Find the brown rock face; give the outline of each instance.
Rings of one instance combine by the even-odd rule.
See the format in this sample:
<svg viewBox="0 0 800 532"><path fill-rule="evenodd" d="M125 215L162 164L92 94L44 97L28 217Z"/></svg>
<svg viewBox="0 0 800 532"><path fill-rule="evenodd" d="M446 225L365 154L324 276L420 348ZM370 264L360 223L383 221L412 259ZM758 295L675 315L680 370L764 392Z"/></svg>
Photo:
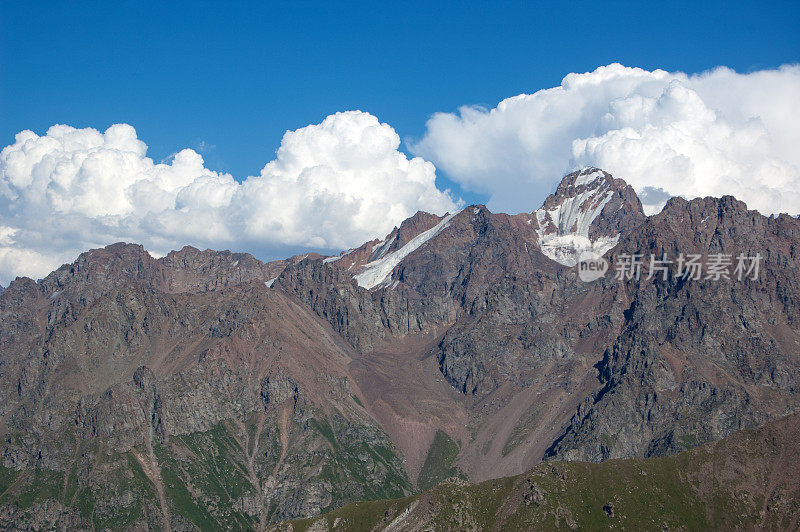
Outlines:
<svg viewBox="0 0 800 532"><path fill-rule="evenodd" d="M83 529L102 522L137 527L184 528L188 525L217 527L262 526L271 521L316 513L353 499L406 495L412 488L390 440L364 408L349 371L352 350L323 322L293 296L267 287L264 278L276 274L273 266L242 255L185 249L156 261L139 246L119 244L88 252L40 282L18 278L0 297L0 430L3 436L1 478L19 478L0 505L0 523L5 528L48 528L61 521ZM55 512L31 511L24 501L51 500ZM194 506L206 509L200 522ZM79 505L91 513L73 511ZM80 472L70 481L70 471Z"/></svg>
<svg viewBox="0 0 800 532"><path fill-rule="evenodd" d="M764 217L730 196L719 199L671 200L664 209L616 247L612 260L624 253L644 253L675 258L682 254L698 254L706 264L715 255L763 257L759 278L738 280L731 269L732 279L694 279L678 276L674 267L665 281L660 273L651 279L631 279L619 284L626 296L625 322L617 338L608 346L598 367L603 388L579 408L563 437L550 448L548 455L599 460L611 457L671 453L697 442L716 440L740 428L754 426L798 410L800 333L800 269L800 226L790 216Z"/></svg>

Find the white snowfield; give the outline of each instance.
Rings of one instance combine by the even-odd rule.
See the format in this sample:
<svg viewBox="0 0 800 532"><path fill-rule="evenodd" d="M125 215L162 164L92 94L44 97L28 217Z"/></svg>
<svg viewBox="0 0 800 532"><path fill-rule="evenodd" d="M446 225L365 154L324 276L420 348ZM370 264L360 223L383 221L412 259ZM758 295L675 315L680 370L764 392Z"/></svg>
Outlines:
<svg viewBox="0 0 800 532"><path fill-rule="evenodd" d="M587 169L582 172L578 176L575 181L574 185L576 188L584 185L588 185L601 178L605 176L605 174L602 170L596 169Z"/></svg>
<svg viewBox="0 0 800 532"><path fill-rule="evenodd" d="M570 267L576 265L579 257L584 251L590 251L600 256L617 244L620 235L609 237L600 237L593 241L589 237L590 226L613 196L613 191L605 189L604 182L597 187L588 188L578 195L566 199L557 207L551 210L541 208L535 212L539 225L538 233L541 251L547 256L559 263ZM591 185L605 175L600 170L578 176L574 186ZM548 225L548 214L556 228L556 232L546 234L545 229ZM585 205L592 205L592 208L581 208Z"/></svg>
<svg viewBox="0 0 800 532"><path fill-rule="evenodd" d="M620 236L608 237L600 237L592 242L587 236L579 235L567 235L557 236L553 234L540 244L542 253L550 258L563 265L571 267L576 265L581 254L588 251L599 257L603 256L606 252L612 248L618 243Z"/></svg>
<svg viewBox="0 0 800 532"><path fill-rule="evenodd" d="M384 253L391 243L384 246L376 246L376 251L372 254L376 258L364 266L361 272L354 276L359 286L369 289L391 281L390 274L401 261L425 243L438 235L448 226L450 221L458 212L446 216L433 228L421 233L413 238L401 248L391 253ZM392 288L398 285L394 282Z"/></svg>

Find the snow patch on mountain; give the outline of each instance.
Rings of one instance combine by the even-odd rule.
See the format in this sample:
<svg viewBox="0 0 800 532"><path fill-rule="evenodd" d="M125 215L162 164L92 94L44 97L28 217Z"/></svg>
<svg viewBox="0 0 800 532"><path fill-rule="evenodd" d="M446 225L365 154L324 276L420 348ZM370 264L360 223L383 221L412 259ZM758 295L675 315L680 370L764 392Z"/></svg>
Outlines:
<svg viewBox="0 0 800 532"><path fill-rule="evenodd" d="M576 177L575 181L574 186L577 187L585 185L589 185L593 183L597 180L604 177L605 173L601 170L593 168L591 168L589 172L583 172Z"/></svg>
<svg viewBox="0 0 800 532"><path fill-rule="evenodd" d="M620 235L598 237L592 241L589 236L589 231L593 222L601 213L615 193L608 188L607 175L599 169L588 168L576 176L573 186L578 189L583 188L581 192L573 196L560 198L556 206L549 209L543 207L535 212L539 227L537 231L541 250L546 256L566 266L574 266L582 252L589 251L601 255L616 245L619 240Z"/></svg>
<svg viewBox="0 0 800 532"><path fill-rule="evenodd" d="M565 266L575 266L581 254L586 251L590 251L596 255L601 256L616 245L619 240L619 235L612 237L600 237L593 241L586 236L582 235L562 235L558 236L552 235L540 244L543 254Z"/></svg>
<svg viewBox="0 0 800 532"><path fill-rule="evenodd" d="M389 238L384 241L377 244L373 249L372 254L370 258L370 262L373 262L384 257L396 239L396 234Z"/></svg>
<svg viewBox="0 0 800 532"><path fill-rule="evenodd" d="M378 257L366 264L360 272L354 276L360 287L371 289L390 281L391 272L402 260L428 241L435 237L448 227L450 221L458 212L446 216L434 227L421 233L413 238L401 248L388 254L383 254L391 243L380 250L376 249L372 256Z"/></svg>

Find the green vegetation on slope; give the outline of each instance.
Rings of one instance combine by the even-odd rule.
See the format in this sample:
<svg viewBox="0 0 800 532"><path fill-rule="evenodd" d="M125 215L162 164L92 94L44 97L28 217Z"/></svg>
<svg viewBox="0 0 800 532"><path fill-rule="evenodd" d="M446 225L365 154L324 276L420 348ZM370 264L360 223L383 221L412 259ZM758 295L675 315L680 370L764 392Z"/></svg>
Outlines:
<svg viewBox="0 0 800 532"><path fill-rule="evenodd" d="M143 519L145 507L155 508L155 492L152 485L131 453L117 453L92 445L97 457L95 467L104 473L91 487L80 485L76 464L72 464L66 475L61 471L53 471L41 468L18 472L0 466L0 505L14 506L19 520L35 522L43 504L52 507L54 502L63 507L65 515L72 515L79 519L83 519L87 526L99 529L124 529ZM5 524L0 521L0 528Z"/></svg>
<svg viewBox="0 0 800 532"><path fill-rule="evenodd" d="M454 464L459 452L459 447L444 431L437 430L419 475L417 483L420 490L425 490L450 477L457 476L463 477L464 476Z"/></svg>
<svg viewBox="0 0 800 532"><path fill-rule="evenodd" d="M176 437L171 451L159 445L156 450L166 494L175 513L186 518L201 529L218 528L250 528L255 522L244 514L233 509L237 501L246 494L255 494L255 489L247 479L244 451L229 431L223 422L204 432ZM211 505L217 509L213 517L206 508ZM192 491L203 494L203 501L192 495ZM188 453L175 452L182 447L188 449Z"/></svg>
<svg viewBox="0 0 800 532"><path fill-rule="evenodd" d="M66 523L68 528L123 530L133 528L162 528L164 511L159 494L163 492L165 506L170 519L177 524L202 530L252 530L261 528L262 524L332 509L352 501L390 499L408 495L414 489L387 435L375 426L356 425L337 415L290 422L280 426L273 420L261 422L255 414L242 423L228 421L217 424L205 431L173 436L152 443L154 463L148 446L141 444L130 451L121 453L104 444L100 438L87 439L69 453L75 458L66 464L65 471L53 471L41 468L19 471L0 466L0 530L19 524L35 529L51 528L55 522ZM282 490L265 487L275 484L276 477L290 487Z"/></svg>
<svg viewBox="0 0 800 532"><path fill-rule="evenodd" d="M310 425L322 435L329 444L331 454L322 466L319 478L328 483L333 503L326 510L336 507L338 501L352 500L354 493L361 493L366 500L390 499L404 496L412 491L412 486L404 470L398 468L399 461L391 448L378 442L368 443L348 433L344 427L340 427L338 438L335 429L327 420L310 419Z"/></svg>
<svg viewBox="0 0 800 532"><path fill-rule="evenodd" d="M349 530L370 530L379 522L381 517L395 513L398 506L405 507L420 496L417 495L396 500L366 501L348 504L325 515L324 519L329 528L334 528L334 522L338 528L339 522ZM314 524L320 522L320 518L310 518L291 521L292 532L306 532ZM286 528L278 524L277 529Z"/></svg>
<svg viewBox="0 0 800 532"><path fill-rule="evenodd" d="M796 529L800 523L800 458L800 416L793 416L758 429L738 433L727 439L667 457L644 459L612 460L598 464L575 462L545 462L522 475L470 485L458 479L444 482L417 496L398 500L350 504L318 518L291 523L295 530L304 530L312 526L340 530L381 529L390 525L398 529L454 530L469 529L491 530L618 529L636 530L679 529L691 530L768 529Z"/></svg>
<svg viewBox="0 0 800 532"><path fill-rule="evenodd" d="M17 503L20 509L25 510L31 507L34 503L43 501L47 499L59 499L60 490L63 482L63 473L60 472L37 468L21 487L21 491L17 497Z"/></svg>

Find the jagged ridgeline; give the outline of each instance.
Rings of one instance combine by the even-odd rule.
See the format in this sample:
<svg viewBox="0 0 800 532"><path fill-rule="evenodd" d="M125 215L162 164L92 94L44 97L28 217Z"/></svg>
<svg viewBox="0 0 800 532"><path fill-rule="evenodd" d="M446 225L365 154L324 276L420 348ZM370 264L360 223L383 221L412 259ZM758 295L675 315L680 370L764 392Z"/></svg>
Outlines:
<svg viewBox="0 0 800 532"><path fill-rule="evenodd" d="M140 245L118 244L85 253L40 281L18 278L0 294L0 526L7 528L82 528L261 529L288 519L313 517L351 502L408 498L445 480L457 479L426 493L471 493L469 514L489 528L489 513L473 514L483 497L466 484L519 475L533 468L546 478L552 467L573 479L601 476L616 514L627 505L614 475L616 460L667 457L800 411L800 220L789 216L764 217L733 198L671 199L660 214L646 217L632 187L596 168L569 174L538 210L515 215L497 214L477 205L443 216L418 212L385 237L331 258L312 254L264 264L247 254L184 249L155 260ZM585 252L603 255L612 265L626 255L762 256L759 276L686 279L671 264L664 275L616 278L613 271L593 282L581 282L575 262ZM585 523L581 509L566 503L553 507L562 526ZM512 504L522 477L484 486L513 486L485 504ZM764 508L768 525L771 508L794 509L796 493ZM375 502L361 507L393 512L408 505ZM548 490L564 486L534 481L546 501ZM680 466L685 473L708 463L692 459ZM566 459L603 464L551 465ZM586 519L600 518L608 513L594 507ZM696 495L701 507L711 504L704 491ZM723 526L714 520L686 522Z"/></svg>

